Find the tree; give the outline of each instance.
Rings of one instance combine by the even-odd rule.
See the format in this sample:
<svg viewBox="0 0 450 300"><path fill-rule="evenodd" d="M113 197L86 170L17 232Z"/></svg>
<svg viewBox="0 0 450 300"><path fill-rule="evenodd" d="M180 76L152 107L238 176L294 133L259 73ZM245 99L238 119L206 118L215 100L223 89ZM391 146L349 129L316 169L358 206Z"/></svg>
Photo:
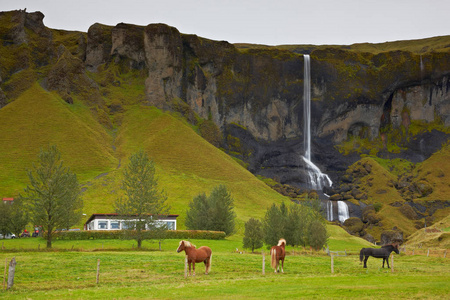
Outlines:
<svg viewBox="0 0 450 300"><path fill-rule="evenodd" d="M4 203L5 202L0 202L0 234L2 234L4 239L5 237L6 239L6 235L10 233L10 222L11 216L10 218L11 205L8 203Z"/></svg>
<svg viewBox="0 0 450 300"><path fill-rule="evenodd" d="M207 230L224 231L227 236L235 232L235 219L236 215L234 211L234 200L225 185L219 185L213 189L213 190L208 198L205 193L195 196L189 204L189 208L186 213L186 220L185 222L186 228L193 230Z"/></svg>
<svg viewBox="0 0 450 300"><path fill-rule="evenodd" d="M309 245L315 249L317 250L321 248L322 246L326 244L327 241L329 236L326 229L326 225L322 222L319 220L315 219L310 223L309 230Z"/></svg>
<svg viewBox="0 0 450 300"><path fill-rule="evenodd" d="M22 233L29 221L29 214L22 199L19 197L15 199L11 205L10 214L10 222L9 227L11 232L16 234L17 238Z"/></svg>
<svg viewBox="0 0 450 300"><path fill-rule="evenodd" d="M56 146L51 146L46 150L41 150L39 154L37 165L33 164L33 170L28 170L28 175L30 183L24 190L24 195L19 195L20 201L24 201L30 206L31 218L34 224L42 226L47 240L47 248L52 248L52 239L54 231L59 228L68 228L76 224L81 219L82 213L83 202L81 198L81 190L77 179L76 174L72 173L69 168L64 167L61 159L61 155Z"/></svg>
<svg viewBox="0 0 450 300"><path fill-rule="evenodd" d="M246 248L251 248L253 253L255 248L261 248L263 245L263 240L264 234L262 228L262 224L260 220L252 218L250 218L245 224L245 229L243 241L243 247Z"/></svg>
<svg viewBox="0 0 450 300"><path fill-rule="evenodd" d="M235 231L235 219L236 215L234 211L234 200L231 195L228 191L225 185L219 185L213 189L209 197L212 215L212 230L220 231L224 231L227 236L233 234Z"/></svg>
<svg viewBox="0 0 450 300"><path fill-rule="evenodd" d="M268 248L268 249L272 246L277 244L280 238L284 238L284 232L285 221L282 213L280 209L276 204L272 204L268 209L263 220L264 241Z"/></svg>
<svg viewBox="0 0 450 300"><path fill-rule="evenodd" d="M186 228L190 229L199 230L206 230L210 229L210 225L212 222L212 212L211 212L208 198L205 193L201 193L193 198L193 200L188 203L189 208L186 213L186 218L185 222Z"/></svg>
<svg viewBox="0 0 450 300"><path fill-rule="evenodd" d="M153 162L144 151L140 151L130 156L130 161L123 174L122 189L126 197L119 198L115 204L115 211L122 217L127 219L124 222L125 228L124 232L126 238L130 238L137 241L137 247L141 248L142 243L147 237L144 230L165 230L164 225L157 221L161 217L168 214L169 208L166 203L167 197L162 190L158 190L158 181L155 175L155 167ZM163 238L158 234L159 238Z"/></svg>

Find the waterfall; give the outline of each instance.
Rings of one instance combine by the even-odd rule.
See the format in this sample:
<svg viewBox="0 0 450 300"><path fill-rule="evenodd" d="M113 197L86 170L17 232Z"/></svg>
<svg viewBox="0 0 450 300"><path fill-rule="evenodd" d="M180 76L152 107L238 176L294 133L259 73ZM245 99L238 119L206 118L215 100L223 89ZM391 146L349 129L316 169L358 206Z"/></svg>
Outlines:
<svg viewBox="0 0 450 300"><path fill-rule="evenodd" d="M420 74L421 80L423 80L424 68L423 60L422 59L422 55L420 55Z"/></svg>
<svg viewBox="0 0 450 300"><path fill-rule="evenodd" d="M305 54L304 57L304 91L303 95L304 111L304 141L305 153L303 159L306 164L306 171L308 175L309 179L309 184L310 188L317 190L322 190L324 186L331 186L332 182L330 178L325 174L323 174L320 170L311 160L311 104L310 61L310 56Z"/></svg>
<svg viewBox="0 0 450 300"><path fill-rule="evenodd" d="M338 220L342 223L347 219L349 218L349 212L348 207L346 203L342 201L338 201Z"/></svg>
<svg viewBox="0 0 450 300"><path fill-rule="evenodd" d="M328 200L327 203L327 220L329 221L333 221L333 202Z"/></svg>

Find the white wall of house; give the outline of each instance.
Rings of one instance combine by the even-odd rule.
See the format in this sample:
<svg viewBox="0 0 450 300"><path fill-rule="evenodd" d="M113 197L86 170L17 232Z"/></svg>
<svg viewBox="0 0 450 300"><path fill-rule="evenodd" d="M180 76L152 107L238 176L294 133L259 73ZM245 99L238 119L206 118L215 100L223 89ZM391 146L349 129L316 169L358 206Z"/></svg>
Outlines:
<svg viewBox="0 0 450 300"><path fill-rule="evenodd" d="M124 220L113 219L103 218L94 219L86 225L86 230L119 230L126 229L125 226ZM172 219L160 219L159 222L166 224L169 230L176 230L176 220Z"/></svg>

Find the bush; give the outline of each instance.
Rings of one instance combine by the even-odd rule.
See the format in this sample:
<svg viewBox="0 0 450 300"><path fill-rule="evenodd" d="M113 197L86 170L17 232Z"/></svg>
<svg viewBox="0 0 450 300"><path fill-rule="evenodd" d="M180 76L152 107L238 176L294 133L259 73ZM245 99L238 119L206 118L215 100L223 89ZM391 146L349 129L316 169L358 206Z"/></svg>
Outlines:
<svg viewBox="0 0 450 300"><path fill-rule="evenodd" d="M221 240L225 239L225 233L222 231L214 231L192 230L169 230L165 231L163 235L155 231L142 231L147 239L162 239L160 238L169 239L200 239ZM57 240L78 240L101 239L119 239L124 238L124 232L121 230L108 231L104 230L83 230L81 231L60 231L53 233L53 238Z"/></svg>

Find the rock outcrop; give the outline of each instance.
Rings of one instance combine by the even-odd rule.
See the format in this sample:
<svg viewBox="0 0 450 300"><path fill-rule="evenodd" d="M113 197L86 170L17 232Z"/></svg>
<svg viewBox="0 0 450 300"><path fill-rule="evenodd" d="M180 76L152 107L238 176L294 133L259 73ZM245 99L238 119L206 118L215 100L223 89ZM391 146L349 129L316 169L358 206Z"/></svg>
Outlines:
<svg viewBox="0 0 450 300"><path fill-rule="evenodd" d="M151 24L145 27L121 23L115 26L108 26L96 23L71 46L68 40L53 38L57 32L43 26L43 14L16 11L0 13L1 22L8 23L0 29L4 47L13 47L29 42L28 48L1 59L9 62L1 64L0 105L4 105L17 96L13 74L50 64L52 66L22 79L28 82L44 76L50 89L58 90L67 102L71 103L71 93L80 93L80 89L74 86L77 82L88 86L89 93L84 87L81 92L95 95L84 98L99 110L107 109L102 102L97 83L89 79L85 72L101 72L110 65L116 65L118 72L142 71L145 75L145 103L165 109L183 109L191 116L187 119L194 120L193 113L202 118L211 120L220 130L225 140L217 144L234 153L248 163L250 171L261 174L295 186L302 186L305 181L305 166L301 157L304 153L303 136L303 54L299 51L305 51L311 56L311 108L312 160L335 181L339 179L348 166L360 158L360 153L344 153L335 147L352 137L374 141L379 139L388 144L388 134L398 130L406 137L413 122L440 123L448 127L450 123L450 52L446 50L432 51L426 48L414 52L403 50L381 51L356 50L351 47L254 47L240 48L223 41L213 41L193 35L181 34L177 29L164 24ZM421 147L398 151L395 156L410 155L419 161L441 146L442 141L430 145L426 154ZM406 148L414 142L406 139L397 141ZM355 199L363 197L355 191ZM386 157L393 154L386 150ZM101 84L109 84L105 78Z"/></svg>

